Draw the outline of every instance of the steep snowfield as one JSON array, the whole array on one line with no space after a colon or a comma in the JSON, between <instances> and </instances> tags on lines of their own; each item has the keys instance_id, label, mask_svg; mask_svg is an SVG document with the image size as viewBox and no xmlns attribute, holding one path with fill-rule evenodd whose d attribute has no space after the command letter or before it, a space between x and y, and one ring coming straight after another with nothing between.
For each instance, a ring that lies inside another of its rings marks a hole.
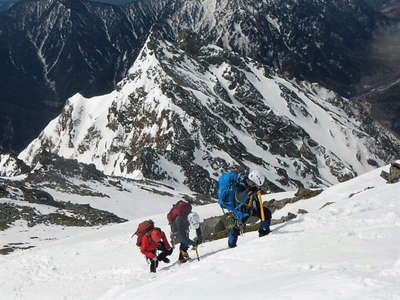
<instances>
[{"instance_id":1,"label":"steep snowfield","mask_svg":"<svg viewBox=\"0 0 400 300\"><path fill-rule=\"evenodd\" d=\"M140 219L125 223L72 234L69 238L57 241L49 241L36 248L0 257L0 281L1 299L147 299L231 299L400 299L400 205L399 201L400 183L388 185L379 176L381 168L355 179L329 188L317 197L288 206L273 216L285 215L287 211L296 212L299 207L308 209L309 213L288 223L275 226L274 230L268 237L258 238L257 233L249 233L240 237L237 249L226 249L226 240L204 243L199 249L201 260L182 265L161 265L157 274L150 274L146 263L130 236ZM195 208L204 217L220 214L220 210L215 204ZM167 229L165 214L150 217L162 228ZM266 196L270 198L285 197L287 194ZM326 202L336 202L321 209L320 209ZM4 231L0 236L2 241L8 231ZM178 253L173 253L172 260L176 260ZM41 230L33 228L31 234Z\"/></svg>"}]
</instances>

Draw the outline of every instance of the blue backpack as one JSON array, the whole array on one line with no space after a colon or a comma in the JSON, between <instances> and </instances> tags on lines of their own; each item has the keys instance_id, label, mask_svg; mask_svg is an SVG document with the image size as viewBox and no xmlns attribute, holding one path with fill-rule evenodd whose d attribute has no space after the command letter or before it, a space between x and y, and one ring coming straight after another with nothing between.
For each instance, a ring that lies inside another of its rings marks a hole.
<instances>
[{"instance_id":1,"label":"blue backpack","mask_svg":"<svg viewBox=\"0 0 400 300\"><path fill-rule=\"evenodd\" d=\"M218 203L224 210L224 208L232 212L235 219L239 220L245 218L249 216L249 214L245 213L240 210L241 206L244 205L244 202L237 204L235 197L236 187L240 180L240 178L238 174L234 172L230 172L224 174L219 177L218 182Z\"/></svg>"},{"instance_id":2,"label":"blue backpack","mask_svg":"<svg viewBox=\"0 0 400 300\"><path fill-rule=\"evenodd\" d=\"M229 172L224 174L219 177L218 182L218 190L217 194L218 198L218 203L221 207L232 211L233 210L235 209L235 192L234 188L236 183L237 183L239 177L237 173L233 172Z\"/></svg>"}]
</instances>

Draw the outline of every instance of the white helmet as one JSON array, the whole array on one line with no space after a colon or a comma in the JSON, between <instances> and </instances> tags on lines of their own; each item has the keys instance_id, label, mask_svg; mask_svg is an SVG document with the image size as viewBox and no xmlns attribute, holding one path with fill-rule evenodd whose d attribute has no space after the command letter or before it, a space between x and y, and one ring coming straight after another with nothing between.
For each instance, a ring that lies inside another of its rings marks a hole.
<instances>
[{"instance_id":1,"label":"white helmet","mask_svg":"<svg viewBox=\"0 0 400 300\"><path fill-rule=\"evenodd\" d=\"M257 170L252 170L249 174L248 176L249 180L250 180L258 186L260 186L259 187L263 185L265 179Z\"/></svg>"},{"instance_id":2,"label":"white helmet","mask_svg":"<svg viewBox=\"0 0 400 300\"><path fill-rule=\"evenodd\" d=\"M190 224L194 229L198 229L200 225L200 218L198 214L199 213L194 212L190 212L188 216L188 220Z\"/></svg>"}]
</instances>

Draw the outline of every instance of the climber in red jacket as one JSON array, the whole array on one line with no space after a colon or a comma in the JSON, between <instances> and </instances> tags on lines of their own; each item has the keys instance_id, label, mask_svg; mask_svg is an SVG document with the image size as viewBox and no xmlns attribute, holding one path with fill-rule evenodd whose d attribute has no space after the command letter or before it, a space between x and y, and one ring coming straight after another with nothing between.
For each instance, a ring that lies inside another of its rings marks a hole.
<instances>
[{"instance_id":1,"label":"climber in red jacket","mask_svg":"<svg viewBox=\"0 0 400 300\"><path fill-rule=\"evenodd\" d=\"M166 257L172 254L173 249L170 245L166 237L164 232L159 228L155 228L140 237L140 249L142 253L146 256L146 258L150 260L150 271L155 273L158 266L158 262L161 261L168 263L171 261ZM156 252L158 251L162 251L157 256Z\"/></svg>"}]
</instances>

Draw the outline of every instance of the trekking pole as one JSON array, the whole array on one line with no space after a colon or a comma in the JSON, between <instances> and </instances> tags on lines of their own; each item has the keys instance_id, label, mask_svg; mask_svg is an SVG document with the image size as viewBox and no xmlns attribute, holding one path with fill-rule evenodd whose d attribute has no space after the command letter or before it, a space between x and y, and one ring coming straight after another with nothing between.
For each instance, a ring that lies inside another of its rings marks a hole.
<instances>
[{"instance_id":1,"label":"trekking pole","mask_svg":"<svg viewBox=\"0 0 400 300\"><path fill-rule=\"evenodd\" d=\"M198 247L196 247L195 250L197 256L197 260L200 261L198 249Z\"/></svg>"},{"instance_id":2,"label":"trekking pole","mask_svg":"<svg viewBox=\"0 0 400 300\"><path fill-rule=\"evenodd\" d=\"M225 210L221 207L223 214L224 216L225 214Z\"/></svg>"}]
</instances>

